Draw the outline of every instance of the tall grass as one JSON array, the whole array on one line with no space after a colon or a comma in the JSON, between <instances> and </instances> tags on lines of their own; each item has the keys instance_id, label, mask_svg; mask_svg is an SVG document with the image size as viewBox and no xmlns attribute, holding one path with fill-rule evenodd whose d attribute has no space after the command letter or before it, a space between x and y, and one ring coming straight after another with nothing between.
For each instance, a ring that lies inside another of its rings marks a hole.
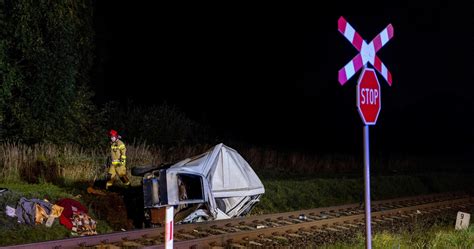
<instances>
[{"instance_id":1,"label":"tall grass","mask_svg":"<svg viewBox=\"0 0 474 249\"><path fill-rule=\"evenodd\" d=\"M52 181L60 179L67 179L74 180L85 179L89 177L94 173L93 168L99 157L99 152L95 151L86 151L74 146L59 146L48 144L39 144L31 146L27 146L23 144L13 143L4 143L0 145L0 180L4 182L13 182L24 181L33 183L37 183L41 181Z\"/></svg>"},{"instance_id":2,"label":"tall grass","mask_svg":"<svg viewBox=\"0 0 474 249\"><path fill-rule=\"evenodd\" d=\"M32 183L61 181L65 182L90 181L96 176L105 171L102 167L108 154L108 148L97 148L87 149L72 145L61 146L50 144L38 144L30 146L12 142L0 143L0 182L14 182L23 181ZM362 161L354 156L341 154L331 155L320 155L295 151L281 151L274 149L238 145L233 146L249 163L257 172L265 173L269 178L272 174L288 176L288 174L310 175L335 174L361 173ZM207 144L172 146L150 146L144 143L127 144L127 167L129 171L132 167L152 164L157 165L161 163L172 163L204 152L214 146ZM373 159L372 166L372 171L390 171L419 170L437 168L443 161L432 162L423 158L414 158L401 157L382 160L377 158ZM140 181L141 179L132 177L132 184Z\"/></svg>"},{"instance_id":3,"label":"tall grass","mask_svg":"<svg viewBox=\"0 0 474 249\"><path fill-rule=\"evenodd\" d=\"M0 182L12 183L13 182L27 182L31 183L63 181L64 182L87 181L93 180L95 176L106 171L103 167L109 152L108 148L98 149L86 149L73 145L59 146L51 144L40 144L29 146L22 144L9 142L0 144ZM127 146L127 160L128 170L135 166L139 166L153 164L157 165L166 162L173 162L205 151L209 146L190 146L163 148L161 147L151 147L143 143ZM141 180L137 178L131 180L139 181Z\"/></svg>"}]
</instances>

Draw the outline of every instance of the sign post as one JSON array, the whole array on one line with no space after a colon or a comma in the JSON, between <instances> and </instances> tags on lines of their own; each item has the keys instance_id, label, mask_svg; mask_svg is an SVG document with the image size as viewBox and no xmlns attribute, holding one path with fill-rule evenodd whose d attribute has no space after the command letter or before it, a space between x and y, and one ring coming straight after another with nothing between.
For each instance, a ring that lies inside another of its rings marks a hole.
<instances>
[{"instance_id":1,"label":"sign post","mask_svg":"<svg viewBox=\"0 0 474 249\"><path fill-rule=\"evenodd\" d=\"M368 44L362 38L344 18L340 17L338 21L338 29L360 53L356 56L338 72L338 79L340 84L343 85L359 70L363 67L363 70L359 78L357 86L357 105L359 113L364 124L363 131L364 165L364 183L365 215L366 237L366 248L372 249L371 238L371 209L370 186L370 166L369 125L375 125L381 109L381 89L374 69L367 68L367 63L370 63L385 79L391 87L392 81L392 77L389 71L377 56L376 52L392 38L394 30L391 24L390 24Z\"/></svg>"},{"instance_id":2,"label":"sign post","mask_svg":"<svg viewBox=\"0 0 474 249\"><path fill-rule=\"evenodd\" d=\"M165 224L166 224L165 229L165 249L173 249L173 236L174 216L174 206L170 205L168 205L167 207L166 205Z\"/></svg>"},{"instance_id":3,"label":"sign post","mask_svg":"<svg viewBox=\"0 0 474 249\"><path fill-rule=\"evenodd\" d=\"M366 248L370 249L372 248L371 241L371 209L370 186L370 160L369 137L369 126L365 124L363 128L364 146L364 184L365 188L364 194L365 202L364 207L365 205L365 218L366 238Z\"/></svg>"},{"instance_id":4,"label":"sign post","mask_svg":"<svg viewBox=\"0 0 474 249\"><path fill-rule=\"evenodd\" d=\"M364 123L363 130L364 163L364 183L365 189L364 193L365 205L366 237L366 248L371 248L371 209L370 186L370 164L369 125L374 125L376 121L381 108L381 95L380 86L375 71L364 67L364 68L358 81L357 88L357 106L361 117Z\"/></svg>"}]
</instances>

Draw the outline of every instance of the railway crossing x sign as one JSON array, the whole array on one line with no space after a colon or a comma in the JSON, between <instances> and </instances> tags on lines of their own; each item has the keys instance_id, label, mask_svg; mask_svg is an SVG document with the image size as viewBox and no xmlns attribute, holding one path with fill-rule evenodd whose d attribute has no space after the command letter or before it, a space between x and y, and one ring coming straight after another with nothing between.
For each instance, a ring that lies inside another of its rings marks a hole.
<instances>
[{"instance_id":1,"label":"railway crossing x sign","mask_svg":"<svg viewBox=\"0 0 474 249\"><path fill-rule=\"evenodd\" d=\"M358 54L342 68L338 71L338 80L341 85L345 84L358 70L368 63L369 63L383 76L391 87L392 82L392 78L391 74L387 68L378 57L376 53L382 47L393 37L394 33L393 26L390 24L378 35L369 43L367 44L352 26L341 16L338 21L338 29L360 53Z\"/></svg>"},{"instance_id":2,"label":"railway crossing x sign","mask_svg":"<svg viewBox=\"0 0 474 249\"><path fill-rule=\"evenodd\" d=\"M383 76L391 87L392 82L392 78L391 74L375 53L393 37L393 26L390 24L368 44L362 38L346 20L341 16L338 20L338 29L360 53L358 54L338 72L338 80L341 85L345 84L351 77L363 67L364 68L358 81L357 90L357 104L359 112L364 123L363 131L364 143L364 185L366 240L366 248L371 249L371 219L370 184L370 159L369 136L369 125L374 125L377 119L381 106L381 91L375 70L367 67L368 62Z\"/></svg>"}]
</instances>

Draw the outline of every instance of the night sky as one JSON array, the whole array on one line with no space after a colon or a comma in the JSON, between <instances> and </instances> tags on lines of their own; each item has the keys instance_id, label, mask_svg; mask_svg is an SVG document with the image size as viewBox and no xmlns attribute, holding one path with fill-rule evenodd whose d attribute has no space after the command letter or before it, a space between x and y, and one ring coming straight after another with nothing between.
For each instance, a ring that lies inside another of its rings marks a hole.
<instances>
[{"instance_id":1,"label":"night sky","mask_svg":"<svg viewBox=\"0 0 474 249\"><path fill-rule=\"evenodd\" d=\"M266 6L206 6L192 7L149 6L99 1L96 6L96 64L94 68L92 88L97 94L95 100L100 103L111 100L150 105L166 102L176 106L194 120L210 125L223 138L237 139L252 144L314 150L324 153L359 153L362 142L362 123L356 109L356 85L360 71L341 87L337 80L337 71L357 54L357 50L337 31L337 20L342 15L367 41L371 40L391 22L394 27L394 37L377 54L393 75L393 86L389 87L378 73L382 91L382 107L377 124L370 129L373 150L383 153L439 154L470 155L474 149L474 110L472 73L474 68L474 4L448 5L435 1L410 3L402 1L354 3L349 5L301 7L307 11L301 13L291 12L282 6L275 11Z\"/></svg>"}]
</instances>

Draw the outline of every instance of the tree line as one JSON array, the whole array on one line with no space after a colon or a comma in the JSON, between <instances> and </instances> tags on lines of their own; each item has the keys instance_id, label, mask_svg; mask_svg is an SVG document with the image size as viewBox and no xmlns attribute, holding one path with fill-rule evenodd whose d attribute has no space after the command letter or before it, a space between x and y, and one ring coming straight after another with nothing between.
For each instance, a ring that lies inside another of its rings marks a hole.
<instances>
[{"instance_id":1,"label":"tree line","mask_svg":"<svg viewBox=\"0 0 474 249\"><path fill-rule=\"evenodd\" d=\"M95 57L93 16L94 12L93 0L57 1L35 0L0 0L0 141L16 141L28 144L44 143L65 144L76 144L87 147L101 145L107 142L106 135L108 129L113 128L119 130L127 137L140 142L167 144L188 143L199 142L207 138L209 129L193 121L175 107L165 104L150 107L130 106L122 107L117 103L109 103L99 106L92 101L94 93L89 87L91 80L91 70L94 65Z\"/></svg>"}]
</instances>

